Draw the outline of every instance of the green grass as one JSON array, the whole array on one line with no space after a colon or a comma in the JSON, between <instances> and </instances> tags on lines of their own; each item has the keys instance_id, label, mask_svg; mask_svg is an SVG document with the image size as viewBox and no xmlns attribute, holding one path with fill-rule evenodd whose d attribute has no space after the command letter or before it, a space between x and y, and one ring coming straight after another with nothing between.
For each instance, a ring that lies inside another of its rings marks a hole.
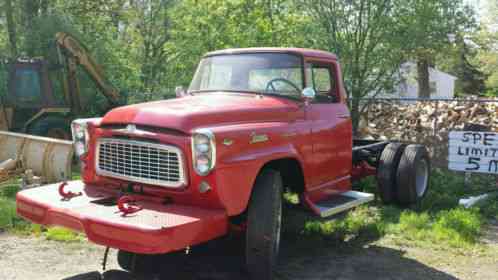
<instances>
[{"instance_id":1,"label":"green grass","mask_svg":"<svg viewBox=\"0 0 498 280\"><path fill-rule=\"evenodd\" d=\"M6 230L12 228L14 224L14 219L16 215L15 202L10 199L0 197L0 230L2 229Z\"/></svg>"},{"instance_id":2,"label":"green grass","mask_svg":"<svg viewBox=\"0 0 498 280\"><path fill-rule=\"evenodd\" d=\"M345 217L326 221L311 221L305 222L302 233L309 236L318 236L322 238L349 241L353 239L373 239L388 236L400 244L426 247L457 248L467 248L479 245L479 239L484 227L489 219L498 217L498 202L497 198L487 200L476 207L469 209L462 208L457 204L460 198L475 195L495 189L495 179L491 176L476 175L472 177L471 183L467 187L464 183L463 175L435 170L432 175L430 183L430 191L418 209L412 209L404 210L394 206L385 206L378 202L368 205L359 207L347 213ZM360 184L360 189L365 191L376 192L375 181L369 178Z\"/></svg>"},{"instance_id":3,"label":"green grass","mask_svg":"<svg viewBox=\"0 0 498 280\"><path fill-rule=\"evenodd\" d=\"M80 241L84 239L82 235L67 229L55 227L53 228L47 228L33 224L17 216L16 211L15 198L16 194L19 190L19 178L15 178L0 185L0 232L4 231L8 231L16 234L42 236L49 240L68 242L73 242ZM79 172L73 172L73 179L79 179Z\"/></svg>"},{"instance_id":4,"label":"green grass","mask_svg":"<svg viewBox=\"0 0 498 280\"><path fill-rule=\"evenodd\" d=\"M59 241L66 242L74 242L83 241L84 239L83 235L80 234L65 228L57 227L52 227L47 229L44 233L44 236L49 240Z\"/></svg>"}]
</instances>

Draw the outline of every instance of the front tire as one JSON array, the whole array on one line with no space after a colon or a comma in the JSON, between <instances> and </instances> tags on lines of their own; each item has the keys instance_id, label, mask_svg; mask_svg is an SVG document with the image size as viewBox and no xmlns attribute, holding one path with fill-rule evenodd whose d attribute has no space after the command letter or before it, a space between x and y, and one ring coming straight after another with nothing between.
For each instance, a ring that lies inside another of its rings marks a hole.
<instances>
[{"instance_id":1,"label":"front tire","mask_svg":"<svg viewBox=\"0 0 498 280\"><path fill-rule=\"evenodd\" d=\"M177 251L159 255L153 255L139 254L126 251L122 250L119 250L117 256L117 262L121 268L134 274L145 274L156 271L159 267L166 271L173 271L183 264L187 255L186 256L185 251Z\"/></svg>"},{"instance_id":2,"label":"front tire","mask_svg":"<svg viewBox=\"0 0 498 280\"><path fill-rule=\"evenodd\" d=\"M246 249L246 265L249 273L252 279L263 280L269 280L273 279L273 270L276 263L279 251L282 214L282 180L278 171L267 169L261 172L257 177L249 204L247 216Z\"/></svg>"}]
</instances>

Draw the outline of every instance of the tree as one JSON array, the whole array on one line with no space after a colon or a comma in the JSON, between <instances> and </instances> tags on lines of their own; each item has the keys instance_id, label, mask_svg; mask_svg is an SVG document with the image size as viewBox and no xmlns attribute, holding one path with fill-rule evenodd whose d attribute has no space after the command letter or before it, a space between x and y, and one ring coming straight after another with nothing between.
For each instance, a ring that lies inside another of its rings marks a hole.
<instances>
[{"instance_id":1,"label":"tree","mask_svg":"<svg viewBox=\"0 0 498 280\"><path fill-rule=\"evenodd\" d=\"M473 27L475 23L473 11L470 7L464 5L462 0L405 0L402 5L399 5L400 13L400 19L405 29L410 36L404 45L404 49L409 56L417 61L417 66L419 90L419 98L430 98L429 67L435 65L435 59L438 53L443 52L452 47L456 38Z\"/></svg>"},{"instance_id":2,"label":"tree","mask_svg":"<svg viewBox=\"0 0 498 280\"><path fill-rule=\"evenodd\" d=\"M10 48L10 52L12 57L16 57L17 55L17 37L16 26L14 20L14 12L12 2L12 0L5 0L5 13L7 24L8 35Z\"/></svg>"},{"instance_id":3,"label":"tree","mask_svg":"<svg viewBox=\"0 0 498 280\"><path fill-rule=\"evenodd\" d=\"M317 24L321 34L312 34L318 38L323 38L317 44L337 54L342 62L349 97L352 98L352 109L353 125L356 131L361 111L359 99L370 94L375 95L393 86L393 75L398 69L404 57L401 46L406 35L400 27L397 17L397 3L392 0L352 0L348 1L336 0L319 0L315 1L303 1L302 9L308 15L313 18L313 22Z\"/></svg>"},{"instance_id":4,"label":"tree","mask_svg":"<svg viewBox=\"0 0 498 280\"><path fill-rule=\"evenodd\" d=\"M132 19L130 19L131 26L129 31L132 35L136 45L138 58L142 62L141 70L142 86L142 90L146 92L155 92L160 89L161 79L166 70L167 64L167 52L164 45L170 40L170 29L171 25L170 10L176 1L172 0L138 0L136 1L130 1L131 9L129 13Z\"/></svg>"},{"instance_id":5,"label":"tree","mask_svg":"<svg viewBox=\"0 0 498 280\"><path fill-rule=\"evenodd\" d=\"M204 53L218 49L230 48L272 46L302 46L306 44L304 33L299 31L304 25L305 19L296 7L293 1L283 0L185 0L178 3L173 11L171 31L172 40L165 45L170 54L168 74L178 77L171 82L177 85L188 85L198 62Z\"/></svg>"},{"instance_id":6,"label":"tree","mask_svg":"<svg viewBox=\"0 0 498 280\"><path fill-rule=\"evenodd\" d=\"M486 83L487 95L497 97L498 95L498 20L498 4L496 1L488 0L485 5L486 11L481 23L481 29L474 39L478 45L477 55L475 61L479 66L481 70L487 75Z\"/></svg>"},{"instance_id":7,"label":"tree","mask_svg":"<svg viewBox=\"0 0 498 280\"><path fill-rule=\"evenodd\" d=\"M476 38L474 33L465 34L465 39L457 35L454 45L445 51L438 54L436 58L438 68L443 71L452 74L458 78L455 83L455 94L467 94L482 95L485 91L485 86L486 74L480 69L479 64L476 60L479 50L475 42Z\"/></svg>"}]
</instances>

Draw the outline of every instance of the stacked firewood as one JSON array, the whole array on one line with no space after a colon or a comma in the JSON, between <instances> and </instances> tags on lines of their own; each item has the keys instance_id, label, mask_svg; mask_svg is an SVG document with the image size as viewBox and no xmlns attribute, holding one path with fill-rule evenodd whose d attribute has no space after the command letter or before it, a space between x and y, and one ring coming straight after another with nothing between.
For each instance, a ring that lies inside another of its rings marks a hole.
<instances>
[{"instance_id":1,"label":"stacked firewood","mask_svg":"<svg viewBox=\"0 0 498 280\"><path fill-rule=\"evenodd\" d=\"M437 136L455 130L463 130L470 125L477 125L485 127L493 131L498 131L498 99L497 102L459 102L455 101L449 102L420 102L408 104L380 103L370 104L366 112L362 117L360 122L359 133L363 138L378 139L394 139L410 141L415 141L422 133L424 137L431 136Z\"/></svg>"},{"instance_id":2,"label":"stacked firewood","mask_svg":"<svg viewBox=\"0 0 498 280\"><path fill-rule=\"evenodd\" d=\"M429 147L430 151L433 156L439 156L442 160L441 164L445 165L444 161L446 160L449 131L474 130L475 127L493 131L498 131L498 102L479 102L475 101L450 101L446 102L442 101L438 102L434 101L407 103L377 102L369 105L368 108L361 118L358 133L360 138L380 140L394 140L407 142L424 144Z\"/></svg>"}]
</instances>

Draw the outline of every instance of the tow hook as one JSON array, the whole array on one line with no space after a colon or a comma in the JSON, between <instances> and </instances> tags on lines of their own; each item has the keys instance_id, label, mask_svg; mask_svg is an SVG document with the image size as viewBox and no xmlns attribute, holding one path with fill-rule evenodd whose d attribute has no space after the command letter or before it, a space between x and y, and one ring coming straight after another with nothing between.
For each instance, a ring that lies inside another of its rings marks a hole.
<instances>
[{"instance_id":1,"label":"tow hook","mask_svg":"<svg viewBox=\"0 0 498 280\"><path fill-rule=\"evenodd\" d=\"M131 196L123 196L118 200L117 204L119 211L123 213L122 216L126 216L126 215L135 213L144 209L140 206L135 205L136 201L136 199Z\"/></svg>"},{"instance_id":2,"label":"tow hook","mask_svg":"<svg viewBox=\"0 0 498 280\"><path fill-rule=\"evenodd\" d=\"M67 186L67 182L64 182L60 184L58 190L59 194L63 199L61 200L67 201L75 197L80 196L83 194L80 192L76 193L69 191L67 192L63 189Z\"/></svg>"}]
</instances>

